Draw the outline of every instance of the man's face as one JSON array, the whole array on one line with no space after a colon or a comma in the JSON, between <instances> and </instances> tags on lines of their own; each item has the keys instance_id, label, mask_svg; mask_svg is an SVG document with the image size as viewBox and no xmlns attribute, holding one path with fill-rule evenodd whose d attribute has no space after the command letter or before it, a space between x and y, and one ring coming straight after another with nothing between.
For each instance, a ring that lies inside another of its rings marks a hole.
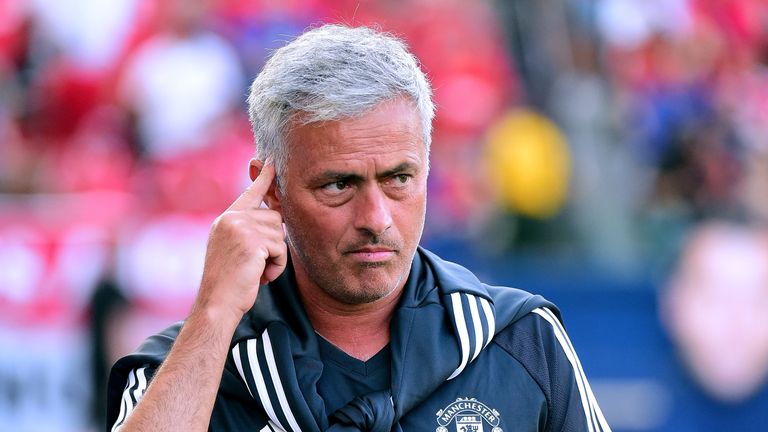
<instances>
[{"instance_id":1,"label":"man's face","mask_svg":"<svg viewBox=\"0 0 768 432\"><path fill-rule=\"evenodd\" d=\"M353 305L369 303L385 297L404 285L424 224L426 205L427 158L421 133L420 117L408 99L398 98L381 103L363 117L293 127L288 139L289 156L283 182L286 192L280 195L280 202L298 283L310 289L319 289L336 301Z\"/></svg>"}]
</instances>

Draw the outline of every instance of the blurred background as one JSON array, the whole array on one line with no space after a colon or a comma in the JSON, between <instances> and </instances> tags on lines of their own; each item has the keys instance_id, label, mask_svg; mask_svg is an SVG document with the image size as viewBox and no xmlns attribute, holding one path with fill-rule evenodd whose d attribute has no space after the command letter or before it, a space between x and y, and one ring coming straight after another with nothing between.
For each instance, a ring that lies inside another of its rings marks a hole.
<instances>
[{"instance_id":1,"label":"blurred background","mask_svg":"<svg viewBox=\"0 0 768 432\"><path fill-rule=\"evenodd\" d=\"M376 26L405 38L432 81L437 103L425 246L476 271L484 280L540 293L558 304L599 402L615 431L761 431L768 422L768 229L768 1L757 0L285 0L0 0L0 431L103 431L103 394L108 366L147 336L186 315L199 285L209 224L248 185L246 166L254 148L244 106L247 87L270 53L309 26L327 22Z\"/></svg>"}]
</instances>

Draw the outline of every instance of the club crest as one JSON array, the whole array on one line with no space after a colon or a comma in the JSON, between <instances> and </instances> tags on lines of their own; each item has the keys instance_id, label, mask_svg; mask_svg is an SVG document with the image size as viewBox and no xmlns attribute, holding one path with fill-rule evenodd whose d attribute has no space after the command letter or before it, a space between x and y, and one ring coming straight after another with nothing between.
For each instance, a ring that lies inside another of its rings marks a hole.
<instances>
[{"instance_id":1,"label":"club crest","mask_svg":"<svg viewBox=\"0 0 768 432\"><path fill-rule=\"evenodd\" d=\"M456 400L436 413L438 426L436 432L480 432L484 432L487 424L490 432L504 432L500 426L500 413L474 398L457 398ZM451 424L455 427L450 428Z\"/></svg>"}]
</instances>

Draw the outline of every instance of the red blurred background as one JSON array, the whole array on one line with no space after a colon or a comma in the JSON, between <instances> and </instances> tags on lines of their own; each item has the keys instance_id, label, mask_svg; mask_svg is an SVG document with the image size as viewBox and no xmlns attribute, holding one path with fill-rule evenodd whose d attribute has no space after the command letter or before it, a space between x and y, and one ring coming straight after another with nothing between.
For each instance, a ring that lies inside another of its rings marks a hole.
<instances>
[{"instance_id":1,"label":"red blurred background","mask_svg":"<svg viewBox=\"0 0 768 432\"><path fill-rule=\"evenodd\" d=\"M768 211L768 3L761 0L442 0L285 0L281 2L220 0L0 0L0 423L5 431L100 430L105 367L148 335L185 316L197 290L210 222L247 186L247 162L255 150L244 107L247 87L271 52L310 26L328 22L376 26L405 39L432 81L437 102L425 245L474 269L490 280L544 293L573 315L571 333L597 383L596 391L615 430L718 430L717 424L763 425L768 401L762 385L768 372L768 350L760 345L736 359L714 359L726 369L721 393L694 372L674 317L685 314L663 302L676 287L675 271L696 234L715 224L739 227L712 244L720 251L736 238L761 239L751 246L702 265L709 269L758 256L745 272L756 271L757 299L767 290L764 232ZM726 294L713 307L743 296L744 283L725 278ZM728 329L762 342L765 322ZM665 382L665 370L692 386L680 397ZM719 416L700 425L690 418L708 409ZM726 372L750 368L749 386ZM623 355L636 359L619 368L611 358ZM595 332L607 323L615 332Z\"/></svg>"}]
</instances>

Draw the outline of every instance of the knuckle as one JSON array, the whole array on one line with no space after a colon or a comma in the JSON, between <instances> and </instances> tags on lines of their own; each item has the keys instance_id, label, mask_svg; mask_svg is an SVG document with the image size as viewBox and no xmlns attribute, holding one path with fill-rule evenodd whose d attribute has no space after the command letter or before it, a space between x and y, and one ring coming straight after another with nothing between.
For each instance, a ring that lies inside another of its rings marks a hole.
<instances>
[{"instance_id":1,"label":"knuckle","mask_svg":"<svg viewBox=\"0 0 768 432\"><path fill-rule=\"evenodd\" d=\"M255 254L260 260L265 261L269 259L270 255L269 251L267 247L260 247L256 249Z\"/></svg>"},{"instance_id":2,"label":"knuckle","mask_svg":"<svg viewBox=\"0 0 768 432\"><path fill-rule=\"evenodd\" d=\"M229 219L232 217L228 214L231 212L224 212L214 219L212 226L213 229L218 229L223 226L225 226L229 223Z\"/></svg>"},{"instance_id":3,"label":"knuckle","mask_svg":"<svg viewBox=\"0 0 768 432\"><path fill-rule=\"evenodd\" d=\"M212 225L213 229L218 230L223 230L227 231L234 230L239 230L243 225L243 221L241 216L239 212L231 211L226 211L215 219Z\"/></svg>"}]
</instances>

